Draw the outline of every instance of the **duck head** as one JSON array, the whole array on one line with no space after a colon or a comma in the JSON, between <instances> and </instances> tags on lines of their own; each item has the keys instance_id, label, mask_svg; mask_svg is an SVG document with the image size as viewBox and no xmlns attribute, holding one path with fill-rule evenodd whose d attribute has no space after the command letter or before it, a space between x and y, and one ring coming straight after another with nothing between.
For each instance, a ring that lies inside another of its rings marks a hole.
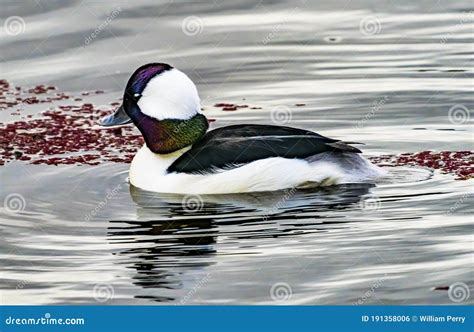
<instances>
[{"instance_id":1,"label":"duck head","mask_svg":"<svg viewBox=\"0 0 474 332\"><path fill-rule=\"evenodd\" d=\"M170 153L191 145L200 139L206 132L208 128L208 122L200 110L200 101L196 87L186 74L167 64L161 63L151 63L140 67L132 75L127 83L123 98L123 104L112 114L102 119L101 125L107 127L127 124L133 122L143 136L146 144L151 151L155 153L165 154Z\"/></svg>"}]
</instances>

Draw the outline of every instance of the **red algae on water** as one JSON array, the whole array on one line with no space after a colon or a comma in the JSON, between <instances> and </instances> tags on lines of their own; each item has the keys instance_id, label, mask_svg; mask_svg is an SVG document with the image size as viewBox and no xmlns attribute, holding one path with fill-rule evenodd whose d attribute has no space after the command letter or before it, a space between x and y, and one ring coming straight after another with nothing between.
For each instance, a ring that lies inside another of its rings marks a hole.
<instances>
[{"instance_id":1,"label":"red algae on water","mask_svg":"<svg viewBox=\"0 0 474 332\"><path fill-rule=\"evenodd\" d=\"M221 108L222 111L235 111L242 108L247 108L250 106L243 104L245 105L241 105L230 103L218 103L214 105L214 107L219 108Z\"/></svg>"},{"instance_id":2,"label":"red algae on water","mask_svg":"<svg viewBox=\"0 0 474 332\"><path fill-rule=\"evenodd\" d=\"M34 164L58 165L63 164L78 164L97 165L102 161L129 163L138 149L143 143L142 136L134 132L133 127L103 129L98 126L99 119L112 111L116 103L108 109L97 109L92 103L84 103L80 105L60 105L54 108L47 109L34 118L29 114L21 120L5 124L0 124L0 149L1 159L0 166L12 160L20 160ZM19 87L13 87L5 80L0 80L0 109L6 109L23 104L50 103L54 101L71 100L82 100L63 93L55 93L56 87L41 85L26 90ZM104 93L100 90L82 93L86 96Z\"/></svg>"},{"instance_id":3,"label":"red algae on water","mask_svg":"<svg viewBox=\"0 0 474 332\"><path fill-rule=\"evenodd\" d=\"M466 180L474 177L474 151L443 151L439 152L427 151L415 153L405 153L398 155L384 155L368 158L373 162L382 166L396 166L405 165L427 167L433 169L439 170L443 173L449 174L453 174L457 180Z\"/></svg>"}]
</instances>

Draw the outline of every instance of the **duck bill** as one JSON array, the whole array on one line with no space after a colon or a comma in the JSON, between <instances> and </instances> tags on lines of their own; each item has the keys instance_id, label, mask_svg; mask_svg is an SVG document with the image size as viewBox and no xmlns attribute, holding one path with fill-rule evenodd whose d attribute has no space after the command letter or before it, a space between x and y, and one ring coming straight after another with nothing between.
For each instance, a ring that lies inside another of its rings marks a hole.
<instances>
[{"instance_id":1,"label":"duck bill","mask_svg":"<svg viewBox=\"0 0 474 332\"><path fill-rule=\"evenodd\" d=\"M112 114L101 119L100 124L101 126L106 127L124 125L132 122L132 120L127 114L124 109L123 105L122 105Z\"/></svg>"}]
</instances>

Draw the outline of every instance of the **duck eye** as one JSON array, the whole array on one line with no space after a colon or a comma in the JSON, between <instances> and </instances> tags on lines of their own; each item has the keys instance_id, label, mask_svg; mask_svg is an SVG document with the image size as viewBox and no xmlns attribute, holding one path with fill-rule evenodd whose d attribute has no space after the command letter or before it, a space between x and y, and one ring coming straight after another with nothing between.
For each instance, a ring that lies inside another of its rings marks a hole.
<instances>
[{"instance_id":1,"label":"duck eye","mask_svg":"<svg viewBox=\"0 0 474 332\"><path fill-rule=\"evenodd\" d=\"M138 100L141 96L141 94L137 93L136 92L133 96L135 100Z\"/></svg>"}]
</instances>

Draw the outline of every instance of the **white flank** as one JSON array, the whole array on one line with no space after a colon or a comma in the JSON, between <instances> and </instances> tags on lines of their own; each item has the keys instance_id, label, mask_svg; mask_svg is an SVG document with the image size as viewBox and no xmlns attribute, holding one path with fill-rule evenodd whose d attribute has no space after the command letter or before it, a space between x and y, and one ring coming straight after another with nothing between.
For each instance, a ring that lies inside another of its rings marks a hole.
<instances>
[{"instance_id":1,"label":"white flank","mask_svg":"<svg viewBox=\"0 0 474 332\"><path fill-rule=\"evenodd\" d=\"M130 180L131 184L142 189L156 192L169 193L196 194L215 194L272 191L301 186L307 186L309 182L313 186L324 186L343 183L354 183L372 180L384 175L383 171L358 154L352 153L339 154L325 153L320 154L313 160L309 161L298 159L287 159L279 157L258 160L237 168L226 170L213 174L202 174L166 173L166 169L188 148L166 155L153 154L145 145L139 151L132 161L130 172Z\"/></svg>"}]
</instances>

